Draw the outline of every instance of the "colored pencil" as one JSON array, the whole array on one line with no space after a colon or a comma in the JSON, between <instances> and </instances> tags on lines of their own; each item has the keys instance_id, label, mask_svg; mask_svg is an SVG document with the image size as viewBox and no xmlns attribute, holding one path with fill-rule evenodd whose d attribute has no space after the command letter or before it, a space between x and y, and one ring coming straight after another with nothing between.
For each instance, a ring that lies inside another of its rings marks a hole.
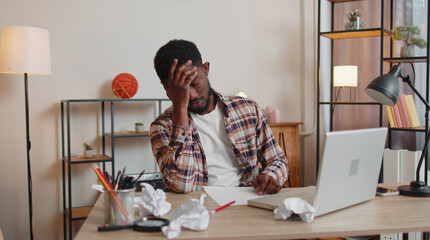
<instances>
[{"instance_id":1,"label":"colored pencil","mask_svg":"<svg viewBox=\"0 0 430 240\"><path fill-rule=\"evenodd\" d=\"M212 214L217 212L235 203L235 201L233 201L231 202L226 204L210 212L212 213Z\"/></svg>"},{"instance_id":2,"label":"colored pencil","mask_svg":"<svg viewBox=\"0 0 430 240\"><path fill-rule=\"evenodd\" d=\"M95 172L102 184L109 193L111 198L113 199L113 201L117 207L117 209L120 214L123 218L125 220L129 215L127 211L124 206L113 191L113 189L109 182L101 171L99 167L95 164L93 162L92 166Z\"/></svg>"}]
</instances>

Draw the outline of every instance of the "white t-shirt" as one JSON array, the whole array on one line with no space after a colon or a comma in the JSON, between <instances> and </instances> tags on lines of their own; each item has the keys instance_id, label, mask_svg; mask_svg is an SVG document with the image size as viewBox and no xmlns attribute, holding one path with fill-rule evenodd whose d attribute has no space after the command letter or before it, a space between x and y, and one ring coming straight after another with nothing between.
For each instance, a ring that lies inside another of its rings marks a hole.
<instances>
[{"instance_id":1,"label":"white t-shirt","mask_svg":"<svg viewBox=\"0 0 430 240\"><path fill-rule=\"evenodd\" d=\"M208 171L208 186L226 186L230 187L239 186L242 175L242 171L239 166L232 148L232 144L226 133L223 111L217 104L215 108L212 112L203 115L191 113L193 119L197 129L206 158Z\"/></svg>"}]
</instances>

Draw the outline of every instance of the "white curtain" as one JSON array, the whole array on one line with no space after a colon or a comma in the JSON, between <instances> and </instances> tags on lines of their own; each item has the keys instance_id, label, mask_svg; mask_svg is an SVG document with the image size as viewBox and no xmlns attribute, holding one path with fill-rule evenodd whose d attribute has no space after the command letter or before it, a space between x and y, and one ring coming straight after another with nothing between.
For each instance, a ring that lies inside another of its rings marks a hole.
<instances>
[{"instance_id":1,"label":"white curtain","mask_svg":"<svg viewBox=\"0 0 430 240\"><path fill-rule=\"evenodd\" d=\"M427 18L428 14L428 0L395 0L395 4L394 27L401 25L409 25L418 26L421 30L420 37L424 38L428 44L427 33L428 22ZM415 86L422 96L426 98L426 86L429 82L426 72L427 68L426 63L415 63L414 65L416 77ZM425 126L425 112L426 110L424 105L417 96L415 100L421 125ZM417 149L421 149L424 142L424 138L423 134L416 134ZM416 56L427 56L427 48L421 49L415 47L415 52ZM394 48L394 52L399 52L402 45L399 41L394 41L393 44ZM411 70L409 66L405 66L405 70L402 74L410 74ZM410 91L408 86L401 84L403 91Z\"/></svg>"}]
</instances>

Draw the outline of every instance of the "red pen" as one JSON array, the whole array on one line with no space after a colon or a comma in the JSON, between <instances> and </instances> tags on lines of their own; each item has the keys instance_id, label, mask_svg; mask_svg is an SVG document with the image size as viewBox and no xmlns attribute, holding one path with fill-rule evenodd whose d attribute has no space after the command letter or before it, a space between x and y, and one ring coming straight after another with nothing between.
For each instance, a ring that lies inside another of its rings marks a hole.
<instances>
[{"instance_id":1,"label":"red pen","mask_svg":"<svg viewBox=\"0 0 430 240\"><path fill-rule=\"evenodd\" d=\"M226 204L216 209L211 211L212 214L217 212L235 203L235 201L233 201L231 202Z\"/></svg>"}]
</instances>

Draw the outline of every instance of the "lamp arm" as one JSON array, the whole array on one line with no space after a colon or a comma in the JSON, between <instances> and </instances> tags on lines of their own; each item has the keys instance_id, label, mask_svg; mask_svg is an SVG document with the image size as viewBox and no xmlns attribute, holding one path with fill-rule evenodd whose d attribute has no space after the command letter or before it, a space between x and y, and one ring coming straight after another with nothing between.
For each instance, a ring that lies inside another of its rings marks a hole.
<instances>
[{"instance_id":1,"label":"lamp arm","mask_svg":"<svg viewBox=\"0 0 430 240\"><path fill-rule=\"evenodd\" d=\"M426 107L426 111L428 111L430 110L430 106L429 104L417 90L412 83L410 79L409 74L407 77L401 76L400 77L403 81L404 82L408 84L409 86L413 91L420 99Z\"/></svg>"},{"instance_id":2,"label":"lamp arm","mask_svg":"<svg viewBox=\"0 0 430 240\"><path fill-rule=\"evenodd\" d=\"M416 180L417 182L420 181L420 172L424 158L424 156L426 156L428 148L428 144L430 139L430 135L427 131L424 146L422 150L421 156L416 170ZM417 90L412 83L410 79L409 74L407 77L399 76L402 78L403 82L407 83L409 86L413 91L420 99L426 107L426 116L428 116L428 113L430 109L430 105L429 104Z\"/></svg>"}]
</instances>

